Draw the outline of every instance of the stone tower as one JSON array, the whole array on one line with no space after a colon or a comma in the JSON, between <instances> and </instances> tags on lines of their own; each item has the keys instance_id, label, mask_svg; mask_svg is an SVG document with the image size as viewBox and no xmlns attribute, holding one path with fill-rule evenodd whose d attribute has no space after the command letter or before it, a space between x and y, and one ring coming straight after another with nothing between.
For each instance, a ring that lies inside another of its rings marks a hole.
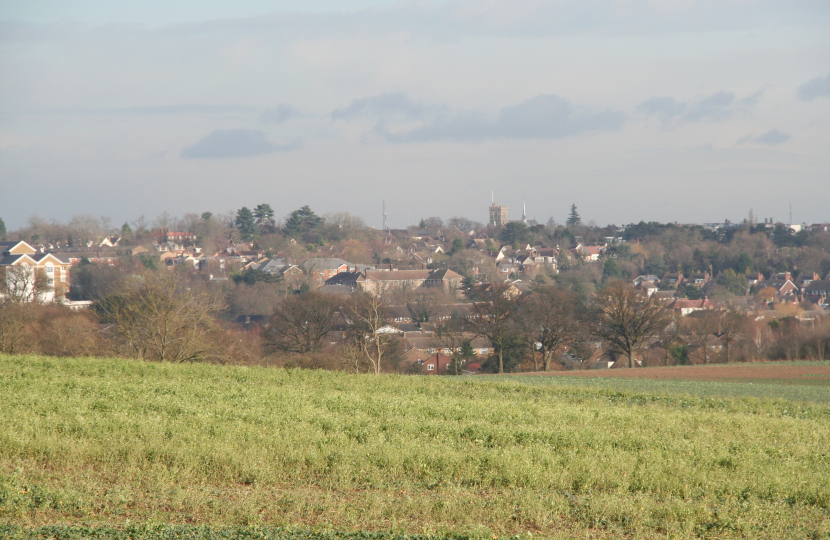
<instances>
[{"instance_id":1,"label":"stone tower","mask_svg":"<svg viewBox=\"0 0 830 540\"><path fill-rule=\"evenodd\" d=\"M491 205L489 208L489 224L498 227L504 226L508 221L508 206L500 206L493 200Z\"/></svg>"}]
</instances>

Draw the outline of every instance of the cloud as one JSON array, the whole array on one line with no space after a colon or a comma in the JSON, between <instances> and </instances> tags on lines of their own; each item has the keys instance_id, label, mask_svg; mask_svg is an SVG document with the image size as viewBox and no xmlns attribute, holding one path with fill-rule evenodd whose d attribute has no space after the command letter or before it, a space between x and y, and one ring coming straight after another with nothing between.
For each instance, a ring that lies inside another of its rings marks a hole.
<instances>
[{"instance_id":1,"label":"cloud","mask_svg":"<svg viewBox=\"0 0 830 540\"><path fill-rule=\"evenodd\" d=\"M271 124L280 124L292 119L300 117L301 115L300 111L292 106L280 104L275 108L266 110L261 114L259 118L261 122Z\"/></svg>"},{"instance_id":2,"label":"cloud","mask_svg":"<svg viewBox=\"0 0 830 540\"><path fill-rule=\"evenodd\" d=\"M817 98L830 96L830 73L825 77L818 77L800 86L797 91L799 99L806 101L810 101Z\"/></svg>"},{"instance_id":3,"label":"cloud","mask_svg":"<svg viewBox=\"0 0 830 540\"><path fill-rule=\"evenodd\" d=\"M674 97L653 97L638 105L637 110L647 115L654 115L659 117L665 121L671 118L679 116L686 111L686 104L677 102Z\"/></svg>"},{"instance_id":4,"label":"cloud","mask_svg":"<svg viewBox=\"0 0 830 540\"><path fill-rule=\"evenodd\" d=\"M332 119L349 121L364 118L377 118L382 122L396 117L401 118L420 120L429 115L446 110L446 106L436 105L428 105L411 99L402 93L387 93L353 100L349 106L334 110L331 114Z\"/></svg>"},{"instance_id":5,"label":"cloud","mask_svg":"<svg viewBox=\"0 0 830 540\"><path fill-rule=\"evenodd\" d=\"M109 108L96 110L96 112L111 113L125 113L145 115L186 114L207 114L240 113L249 113L255 111L255 107L236 105L213 105L191 104L177 104L179 105L161 106L137 107Z\"/></svg>"},{"instance_id":6,"label":"cloud","mask_svg":"<svg viewBox=\"0 0 830 540\"><path fill-rule=\"evenodd\" d=\"M702 98L681 103L672 97L653 97L638 105L637 110L647 116L655 116L661 119L665 125L671 121L699 122L703 120L717 121L731 117L741 111L752 107L760 100L761 92L757 92L751 96L741 99L736 99L734 92L721 91Z\"/></svg>"},{"instance_id":7,"label":"cloud","mask_svg":"<svg viewBox=\"0 0 830 540\"><path fill-rule=\"evenodd\" d=\"M389 141L398 143L432 141L436 140L479 141L495 139L554 139L572 136L588 131L609 130L618 130L627 118L624 114L608 110L599 112L575 106L564 98L554 95L540 95L516 105L502 108L495 119L488 119L484 114L473 111L463 111L453 114L439 114L417 127L400 131L376 130ZM410 111L410 118L417 117L416 111ZM362 109L355 107L355 112Z\"/></svg>"},{"instance_id":8,"label":"cloud","mask_svg":"<svg viewBox=\"0 0 830 540\"><path fill-rule=\"evenodd\" d=\"M753 137L752 135L748 135L742 138L738 141L739 144L748 143L753 143L774 146L787 142L792 137L788 134L782 133L777 129L773 129L757 137Z\"/></svg>"},{"instance_id":9,"label":"cloud","mask_svg":"<svg viewBox=\"0 0 830 540\"><path fill-rule=\"evenodd\" d=\"M276 145L268 141L264 133L260 130L234 129L232 130L218 130L209 134L193 145L184 149L181 154L182 158L190 159L240 157L249 157L293 149L292 145Z\"/></svg>"}]
</instances>

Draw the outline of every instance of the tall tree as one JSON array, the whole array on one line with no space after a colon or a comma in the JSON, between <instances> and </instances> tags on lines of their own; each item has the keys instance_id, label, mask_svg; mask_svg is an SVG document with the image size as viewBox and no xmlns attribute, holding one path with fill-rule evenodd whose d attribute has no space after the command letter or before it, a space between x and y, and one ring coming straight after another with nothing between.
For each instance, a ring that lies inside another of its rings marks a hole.
<instances>
[{"instance_id":1,"label":"tall tree","mask_svg":"<svg viewBox=\"0 0 830 540\"><path fill-rule=\"evenodd\" d=\"M0 218L0 241L6 241L7 239L7 231L6 226L2 218Z\"/></svg>"},{"instance_id":2,"label":"tall tree","mask_svg":"<svg viewBox=\"0 0 830 540\"><path fill-rule=\"evenodd\" d=\"M270 323L270 327L264 338L266 347L275 350L300 353L312 353L323 347L325 338L334 330L339 321L338 311L339 305L335 297L315 292L309 292L301 295L288 295L275 307Z\"/></svg>"},{"instance_id":3,"label":"tall tree","mask_svg":"<svg viewBox=\"0 0 830 540\"><path fill-rule=\"evenodd\" d=\"M535 291L523 302L521 310L517 318L527 339L534 351L539 350L542 356L544 371L549 371L556 351L562 346L569 343L577 333L579 323L576 318L577 298L574 294L551 286L543 286Z\"/></svg>"},{"instance_id":4,"label":"tall tree","mask_svg":"<svg viewBox=\"0 0 830 540\"><path fill-rule=\"evenodd\" d=\"M746 317L740 313L730 310L721 316L720 321L720 326L718 331L720 336L726 343L726 359L727 363L731 363L730 350L731 344L737 337L743 333L746 323Z\"/></svg>"},{"instance_id":5,"label":"tall tree","mask_svg":"<svg viewBox=\"0 0 830 540\"><path fill-rule=\"evenodd\" d=\"M264 204L264 203L256 206L254 210L254 215L256 219L256 223L259 225L261 229L265 230L272 226L273 224L274 211L269 204Z\"/></svg>"},{"instance_id":6,"label":"tall tree","mask_svg":"<svg viewBox=\"0 0 830 540\"><path fill-rule=\"evenodd\" d=\"M595 320L594 333L606 341L612 350L627 357L629 367L634 368L635 358L648 343L650 339L661 333L669 322L668 313L655 299L638 293L631 285L621 281L615 281L604 288L595 296Z\"/></svg>"},{"instance_id":7,"label":"tall tree","mask_svg":"<svg viewBox=\"0 0 830 540\"><path fill-rule=\"evenodd\" d=\"M571 227L581 224L581 218L578 212L577 213L577 208L575 204L572 204L569 216L567 220L566 219L566 224Z\"/></svg>"},{"instance_id":8,"label":"tall tree","mask_svg":"<svg viewBox=\"0 0 830 540\"><path fill-rule=\"evenodd\" d=\"M344 308L346 316L351 322L352 343L360 348L365 358L370 362L374 374L380 375L384 359L388 357L388 348L393 338L391 334L381 331L387 324L387 319L384 310L384 299L380 296L376 296L366 293L360 293L352 296Z\"/></svg>"},{"instance_id":9,"label":"tall tree","mask_svg":"<svg viewBox=\"0 0 830 540\"><path fill-rule=\"evenodd\" d=\"M709 363L709 348L707 342L709 337L717 333L719 326L719 317L715 312L709 311L701 311L693 313L687 317L687 325L690 333L694 335L703 351L705 365Z\"/></svg>"},{"instance_id":10,"label":"tall tree","mask_svg":"<svg viewBox=\"0 0 830 540\"><path fill-rule=\"evenodd\" d=\"M243 207L237 211L235 222L236 228L240 231L243 240L248 241L252 240L255 236L257 232L255 218L253 212L246 207Z\"/></svg>"},{"instance_id":11,"label":"tall tree","mask_svg":"<svg viewBox=\"0 0 830 540\"><path fill-rule=\"evenodd\" d=\"M292 212L286 219L284 224L284 228L287 234L294 236L298 236L302 237L310 231L320 228L323 224L323 219L315 214L307 204L299 209Z\"/></svg>"},{"instance_id":12,"label":"tall tree","mask_svg":"<svg viewBox=\"0 0 830 540\"><path fill-rule=\"evenodd\" d=\"M146 271L139 276L131 276L123 281L116 291L93 304L92 309L102 322L109 325L109 330L122 347L124 353L141 358L162 361L180 362L205 360L211 358L214 343L212 339L218 331L218 324L215 317L222 308L213 298L179 282L178 277L174 272L162 271Z\"/></svg>"},{"instance_id":13,"label":"tall tree","mask_svg":"<svg viewBox=\"0 0 830 540\"><path fill-rule=\"evenodd\" d=\"M516 311L517 303L510 292L508 284L500 283L493 283L487 289L477 292L472 311L476 333L487 338L491 342L498 358L498 373L504 373L504 356L505 350L510 344L510 340L513 335L514 317Z\"/></svg>"}]
</instances>

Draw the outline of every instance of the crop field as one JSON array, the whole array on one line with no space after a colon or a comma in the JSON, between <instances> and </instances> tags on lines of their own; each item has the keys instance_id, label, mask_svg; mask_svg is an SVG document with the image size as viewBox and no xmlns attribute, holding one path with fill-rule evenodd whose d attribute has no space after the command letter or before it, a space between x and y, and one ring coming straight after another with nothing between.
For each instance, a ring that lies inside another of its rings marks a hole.
<instances>
[{"instance_id":1,"label":"crop field","mask_svg":"<svg viewBox=\"0 0 830 540\"><path fill-rule=\"evenodd\" d=\"M773 399L783 399L830 404L830 361L795 361L742 364L731 364L625 369L570 371L498 376L530 384L620 390L624 391L705 397L719 397Z\"/></svg>"},{"instance_id":2,"label":"crop field","mask_svg":"<svg viewBox=\"0 0 830 540\"><path fill-rule=\"evenodd\" d=\"M670 383L753 386L748 383L552 377L438 377L353 375L327 372L189 364L175 365L112 359L60 359L32 356L0 356L0 536L19 538L232 538L411 538L438 537L505 538L830 538L830 405L824 400L777 394L774 389L827 390L825 385L768 384L762 395L694 392Z\"/></svg>"}]
</instances>

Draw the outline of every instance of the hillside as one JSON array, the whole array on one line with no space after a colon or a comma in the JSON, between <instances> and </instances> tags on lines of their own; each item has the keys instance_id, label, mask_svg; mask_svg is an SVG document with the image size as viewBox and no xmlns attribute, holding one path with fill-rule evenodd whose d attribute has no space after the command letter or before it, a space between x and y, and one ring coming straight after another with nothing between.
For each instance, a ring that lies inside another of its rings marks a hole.
<instances>
[{"instance_id":1,"label":"hillside","mask_svg":"<svg viewBox=\"0 0 830 540\"><path fill-rule=\"evenodd\" d=\"M187 364L179 365L108 359L61 359L30 356L0 356L0 522L25 527L55 524L101 525L120 528L132 523L310 527L348 531L398 531L406 533L468 534L479 537L519 534L566 538L605 537L827 538L830 532L830 405L754 398L696 397L576 386L580 383L532 384L510 379L349 375L327 372Z\"/></svg>"}]
</instances>

